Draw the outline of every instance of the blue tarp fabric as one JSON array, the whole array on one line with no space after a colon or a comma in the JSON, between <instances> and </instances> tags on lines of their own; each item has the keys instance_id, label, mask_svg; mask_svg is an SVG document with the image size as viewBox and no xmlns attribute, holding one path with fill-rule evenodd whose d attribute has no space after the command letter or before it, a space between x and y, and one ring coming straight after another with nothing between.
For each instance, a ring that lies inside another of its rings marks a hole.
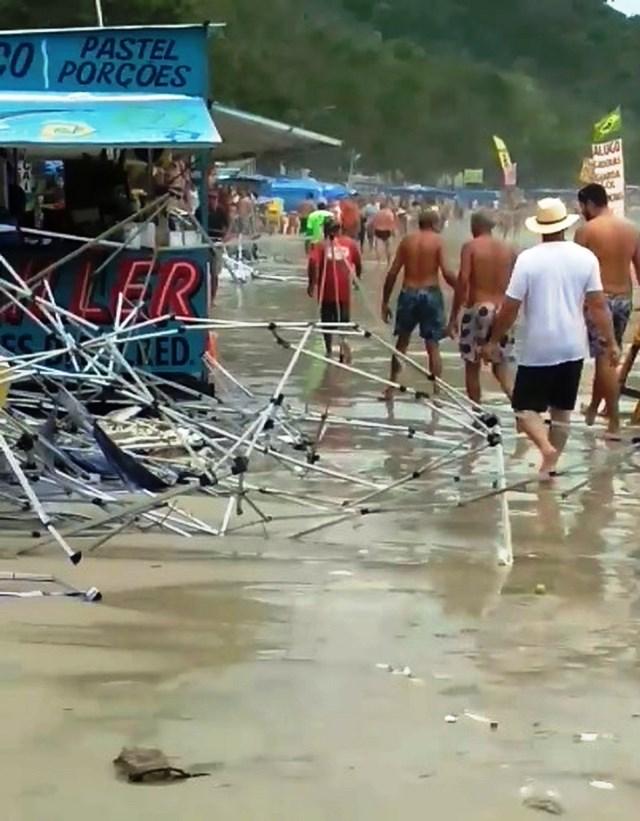
<instances>
[{"instance_id":1,"label":"blue tarp fabric","mask_svg":"<svg viewBox=\"0 0 640 821\"><path fill-rule=\"evenodd\" d=\"M260 196L264 198L274 197L283 200L285 210L290 211L296 210L299 204L311 194L316 202L321 199L332 200L339 200L348 196L348 189L342 185L330 183L323 183L311 178L275 178L264 184L259 191Z\"/></svg>"},{"instance_id":2,"label":"blue tarp fabric","mask_svg":"<svg viewBox=\"0 0 640 821\"><path fill-rule=\"evenodd\" d=\"M216 146L221 139L207 110L205 101L197 97L167 94L41 93L6 93L0 93L0 143L5 147L17 147L58 146L62 148L103 147L176 147L199 149Z\"/></svg>"}]
</instances>

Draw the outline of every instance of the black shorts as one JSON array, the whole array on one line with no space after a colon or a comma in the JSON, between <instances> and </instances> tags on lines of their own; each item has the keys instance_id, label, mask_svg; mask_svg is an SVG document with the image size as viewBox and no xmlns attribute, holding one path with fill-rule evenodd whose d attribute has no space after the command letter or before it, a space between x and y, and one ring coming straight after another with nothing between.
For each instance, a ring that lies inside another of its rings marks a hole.
<instances>
[{"instance_id":1,"label":"black shorts","mask_svg":"<svg viewBox=\"0 0 640 821\"><path fill-rule=\"evenodd\" d=\"M350 314L349 305L344 303L328 302L321 302L320 315L322 323L343 323L350 322Z\"/></svg>"},{"instance_id":2,"label":"black shorts","mask_svg":"<svg viewBox=\"0 0 640 821\"><path fill-rule=\"evenodd\" d=\"M375 233L376 238L384 242L389 241L392 235L392 231L386 230L380 230L376 229L374 233Z\"/></svg>"},{"instance_id":3,"label":"black shorts","mask_svg":"<svg viewBox=\"0 0 640 821\"><path fill-rule=\"evenodd\" d=\"M583 360L576 360L549 366L518 366L512 401L513 411L533 411L541 413L550 408L560 410L571 411L575 408L583 366Z\"/></svg>"}]
</instances>

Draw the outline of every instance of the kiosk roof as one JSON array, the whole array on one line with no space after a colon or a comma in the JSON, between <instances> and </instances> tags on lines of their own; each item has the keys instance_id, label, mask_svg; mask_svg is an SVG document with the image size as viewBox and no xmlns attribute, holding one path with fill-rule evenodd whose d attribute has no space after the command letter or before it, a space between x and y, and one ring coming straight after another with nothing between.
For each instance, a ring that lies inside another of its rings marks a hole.
<instances>
[{"instance_id":1,"label":"kiosk roof","mask_svg":"<svg viewBox=\"0 0 640 821\"><path fill-rule=\"evenodd\" d=\"M114 147L177 147L185 149L206 149L219 144L221 139L202 98L168 94L150 94L58 93L52 92L30 93L0 92L0 144L6 147L24 148L46 146L49 154L57 147L66 150L71 149Z\"/></svg>"}]
</instances>

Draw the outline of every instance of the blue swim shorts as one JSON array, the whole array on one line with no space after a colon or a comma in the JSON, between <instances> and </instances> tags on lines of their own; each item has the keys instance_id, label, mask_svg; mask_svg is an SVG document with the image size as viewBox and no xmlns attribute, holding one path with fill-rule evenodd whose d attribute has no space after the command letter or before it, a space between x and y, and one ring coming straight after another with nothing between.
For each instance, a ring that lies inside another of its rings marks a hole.
<instances>
[{"instance_id":1,"label":"blue swim shorts","mask_svg":"<svg viewBox=\"0 0 640 821\"><path fill-rule=\"evenodd\" d=\"M410 335L418 325L421 338L426 342L439 342L445 335L446 326L444 301L441 289L437 286L420 289L403 289L398 297L395 322L395 335Z\"/></svg>"}]
</instances>

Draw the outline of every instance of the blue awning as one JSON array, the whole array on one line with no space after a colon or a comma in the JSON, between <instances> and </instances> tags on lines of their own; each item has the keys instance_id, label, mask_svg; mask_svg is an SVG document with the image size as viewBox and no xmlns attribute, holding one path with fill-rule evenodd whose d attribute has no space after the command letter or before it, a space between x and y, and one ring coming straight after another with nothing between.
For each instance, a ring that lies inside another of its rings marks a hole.
<instances>
[{"instance_id":1,"label":"blue awning","mask_svg":"<svg viewBox=\"0 0 640 821\"><path fill-rule=\"evenodd\" d=\"M87 148L120 147L203 149L220 144L221 138L208 111L204 100L197 97L167 94L41 93L2 92L0 96L0 147L13 148L48 147L50 155L55 147L66 150Z\"/></svg>"}]
</instances>

